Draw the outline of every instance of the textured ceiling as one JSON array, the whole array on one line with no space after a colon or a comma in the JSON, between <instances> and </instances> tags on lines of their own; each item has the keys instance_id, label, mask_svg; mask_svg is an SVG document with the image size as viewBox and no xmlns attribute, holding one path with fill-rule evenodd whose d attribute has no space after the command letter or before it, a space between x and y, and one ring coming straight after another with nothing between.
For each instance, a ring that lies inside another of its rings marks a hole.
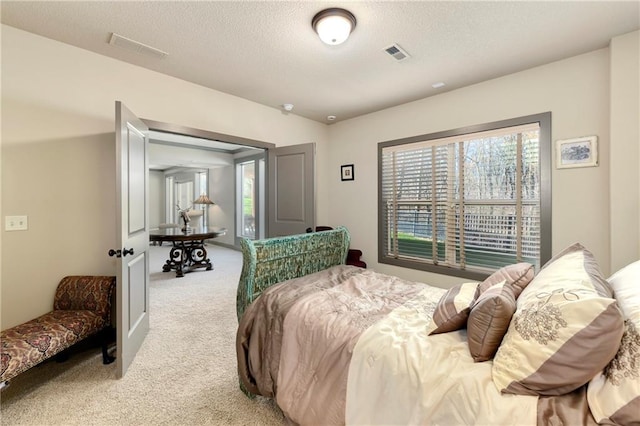
<instances>
[{"instance_id":1,"label":"textured ceiling","mask_svg":"<svg viewBox=\"0 0 640 426\"><path fill-rule=\"evenodd\" d=\"M538 2L430 2L371 1L349 2L226 1L222 2L148 1L144 2L110 1L57 2L1 1L1 21L5 24L276 108L285 103L295 104L292 113L326 123L328 115L335 115L339 121L608 46L611 37L640 29L640 5L638 1L614 2ZM345 7L357 17L357 27L347 42L338 46L324 46L309 25L314 14L326 7ZM107 43L112 32L167 52L168 56L162 59L142 55ZM410 59L398 63L383 51L396 42L411 55ZM442 89L431 88L437 82L447 83Z\"/></svg>"}]
</instances>

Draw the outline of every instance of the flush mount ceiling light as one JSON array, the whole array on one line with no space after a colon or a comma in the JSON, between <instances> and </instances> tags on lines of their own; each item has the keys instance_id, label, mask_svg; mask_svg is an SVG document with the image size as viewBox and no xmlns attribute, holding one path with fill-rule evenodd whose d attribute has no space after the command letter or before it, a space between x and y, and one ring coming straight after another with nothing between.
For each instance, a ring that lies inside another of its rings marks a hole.
<instances>
[{"instance_id":1,"label":"flush mount ceiling light","mask_svg":"<svg viewBox=\"0 0 640 426\"><path fill-rule=\"evenodd\" d=\"M337 45L343 43L349 36L356 25L356 18L352 13L344 9L338 8L329 8L319 12L312 18L312 26L323 42L330 45Z\"/></svg>"}]
</instances>

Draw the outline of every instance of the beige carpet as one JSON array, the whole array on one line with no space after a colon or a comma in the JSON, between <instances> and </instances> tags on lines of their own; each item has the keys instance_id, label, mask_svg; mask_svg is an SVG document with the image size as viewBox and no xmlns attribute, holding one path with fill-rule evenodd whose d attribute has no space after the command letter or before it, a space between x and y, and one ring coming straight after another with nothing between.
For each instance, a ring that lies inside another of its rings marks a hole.
<instances>
[{"instance_id":1,"label":"beige carpet","mask_svg":"<svg viewBox=\"0 0 640 426\"><path fill-rule=\"evenodd\" d=\"M235 335L237 324L235 309L236 289L241 268L241 253L217 246L207 246L214 265L214 271L199 270L177 279L174 273L159 273L170 247L151 247L150 332L125 377L119 380L115 379L115 364L103 366L99 348L93 347L74 354L64 363L46 362L18 376L1 395L0 411L2 425L237 425L283 425L285 420L273 401L263 398L249 399L240 392L236 376Z\"/></svg>"}]
</instances>

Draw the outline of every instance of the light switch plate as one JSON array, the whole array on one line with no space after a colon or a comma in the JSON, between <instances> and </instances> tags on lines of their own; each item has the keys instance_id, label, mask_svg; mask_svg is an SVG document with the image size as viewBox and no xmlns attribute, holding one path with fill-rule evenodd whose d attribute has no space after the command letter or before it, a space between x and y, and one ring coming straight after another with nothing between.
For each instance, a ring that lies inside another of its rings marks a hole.
<instances>
[{"instance_id":1,"label":"light switch plate","mask_svg":"<svg viewBox=\"0 0 640 426\"><path fill-rule=\"evenodd\" d=\"M5 231L11 231L28 230L28 220L27 216L5 216Z\"/></svg>"}]
</instances>

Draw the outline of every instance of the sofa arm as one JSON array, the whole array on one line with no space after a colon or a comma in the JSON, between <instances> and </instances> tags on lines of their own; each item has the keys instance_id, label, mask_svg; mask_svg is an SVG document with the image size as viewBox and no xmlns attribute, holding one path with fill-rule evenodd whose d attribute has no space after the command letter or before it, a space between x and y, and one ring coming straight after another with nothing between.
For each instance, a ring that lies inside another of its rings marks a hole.
<instances>
[{"instance_id":1,"label":"sofa arm","mask_svg":"<svg viewBox=\"0 0 640 426\"><path fill-rule=\"evenodd\" d=\"M116 281L115 276L67 276L62 279L57 288L54 301L54 310L89 310L104 318L108 322L110 318L111 310L111 297Z\"/></svg>"}]
</instances>

